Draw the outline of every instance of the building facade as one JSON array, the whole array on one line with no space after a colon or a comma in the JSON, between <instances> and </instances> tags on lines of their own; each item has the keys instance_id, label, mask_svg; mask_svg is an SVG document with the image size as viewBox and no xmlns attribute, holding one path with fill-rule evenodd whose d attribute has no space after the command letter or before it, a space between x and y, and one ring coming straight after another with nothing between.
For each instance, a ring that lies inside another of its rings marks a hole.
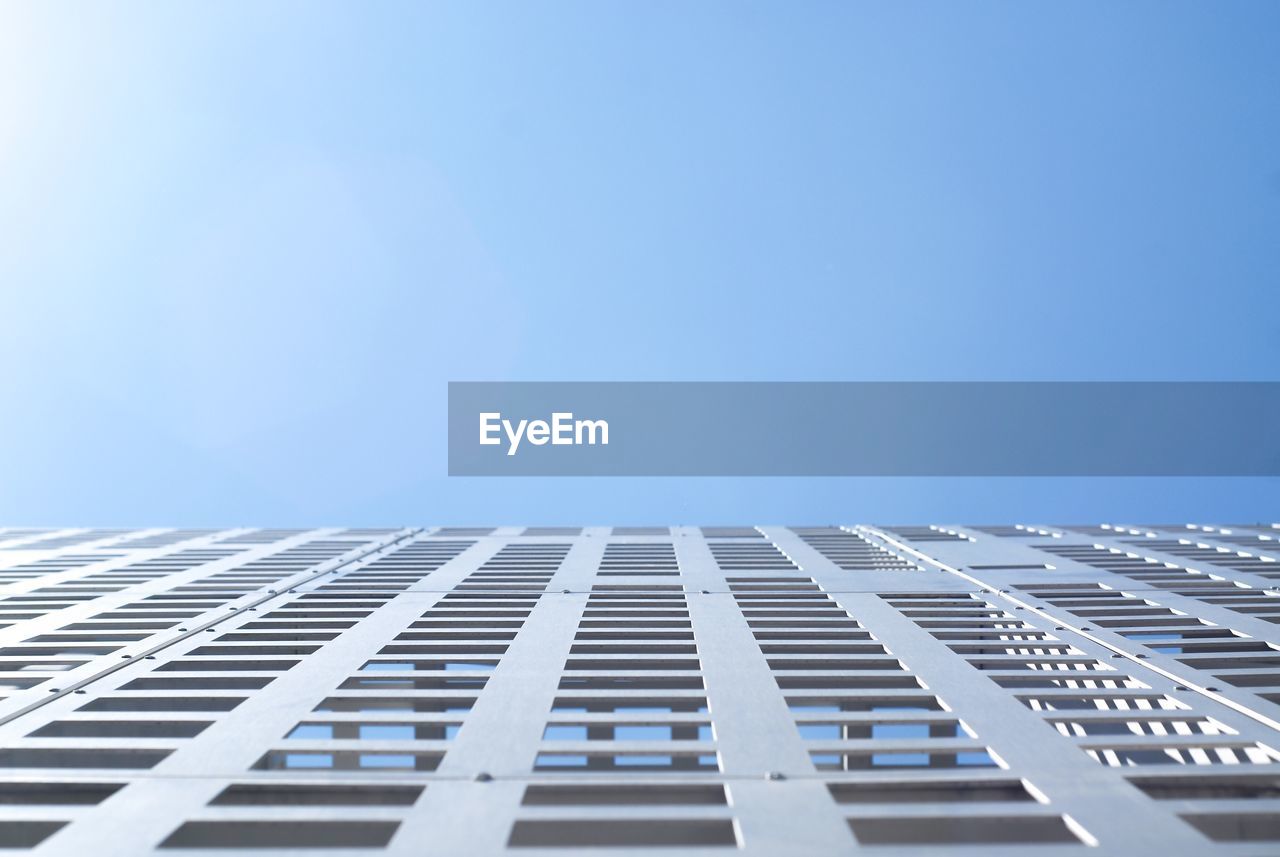
<instances>
[{"instance_id":1,"label":"building facade","mask_svg":"<svg viewBox=\"0 0 1280 857\"><path fill-rule=\"evenodd\" d=\"M792 855L965 853L1179 855L1280 854L1280 524L1236 526L848 526L146 530L0 530L0 846L51 856L208 853L443 854L651 853Z\"/></svg>"}]
</instances>

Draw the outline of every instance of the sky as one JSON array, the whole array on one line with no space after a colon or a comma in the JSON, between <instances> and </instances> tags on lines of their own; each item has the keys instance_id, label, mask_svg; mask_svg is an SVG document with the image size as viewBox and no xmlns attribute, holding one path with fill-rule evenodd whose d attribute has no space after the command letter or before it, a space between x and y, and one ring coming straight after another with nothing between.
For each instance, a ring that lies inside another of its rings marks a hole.
<instances>
[{"instance_id":1,"label":"sky","mask_svg":"<svg viewBox=\"0 0 1280 857\"><path fill-rule=\"evenodd\" d=\"M1280 519L1280 479L471 479L446 476L445 384L460 380L1280 380L1280 4L1269 2L964 3L280 2L48 2L0 1L0 522L12 525L287 525L919 522L1242 521Z\"/></svg>"}]
</instances>

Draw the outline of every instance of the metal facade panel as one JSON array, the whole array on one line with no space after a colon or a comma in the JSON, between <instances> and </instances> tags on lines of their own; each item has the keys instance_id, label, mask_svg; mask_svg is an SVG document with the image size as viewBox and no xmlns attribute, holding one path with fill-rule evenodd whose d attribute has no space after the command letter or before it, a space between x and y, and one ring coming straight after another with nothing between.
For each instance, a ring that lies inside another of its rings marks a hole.
<instances>
[{"instance_id":1,"label":"metal facade panel","mask_svg":"<svg viewBox=\"0 0 1280 857\"><path fill-rule=\"evenodd\" d=\"M0 844L41 854L239 853L464 854L595 852L720 854L953 853L1273 853L1280 848L1280 653L1277 643L1280 565L1271 526L1127 525L955 526L462 527L295 530L0 530Z\"/></svg>"}]
</instances>

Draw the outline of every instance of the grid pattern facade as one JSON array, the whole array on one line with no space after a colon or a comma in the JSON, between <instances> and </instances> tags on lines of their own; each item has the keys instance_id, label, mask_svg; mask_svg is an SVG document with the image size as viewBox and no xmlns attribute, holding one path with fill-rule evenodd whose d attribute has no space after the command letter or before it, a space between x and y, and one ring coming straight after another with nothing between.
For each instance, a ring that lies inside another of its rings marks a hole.
<instances>
[{"instance_id":1,"label":"grid pattern facade","mask_svg":"<svg viewBox=\"0 0 1280 857\"><path fill-rule=\"evenodd\" d=\"M1279 854L1280 842L1280 525L1158 525L558 527L216 530L0 529L0 847L40 854L254 853L535 855L563 851L702 854L977 853L993 849L1022 854Z\"/></svg>"}]
</instances>

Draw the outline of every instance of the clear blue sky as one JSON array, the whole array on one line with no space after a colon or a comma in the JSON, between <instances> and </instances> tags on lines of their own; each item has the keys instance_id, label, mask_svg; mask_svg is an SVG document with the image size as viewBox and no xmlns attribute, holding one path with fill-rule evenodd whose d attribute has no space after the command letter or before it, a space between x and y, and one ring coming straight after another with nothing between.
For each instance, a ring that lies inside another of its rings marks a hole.
<instances>
[{"instance_id":1,"label":"clear blue sky","mask_svg":"<svg viewBox=\"0 0 1280 857\"><path fill-rule=\"evenodd\" d=\"M447 380L1280 379L1280 2L911 3L12 2L0 5L0 518L14 524L571 523L1248 519L1280 517L1278 480L449 479L445 474L445 387Z\"/></svg>"}]
</instances>

